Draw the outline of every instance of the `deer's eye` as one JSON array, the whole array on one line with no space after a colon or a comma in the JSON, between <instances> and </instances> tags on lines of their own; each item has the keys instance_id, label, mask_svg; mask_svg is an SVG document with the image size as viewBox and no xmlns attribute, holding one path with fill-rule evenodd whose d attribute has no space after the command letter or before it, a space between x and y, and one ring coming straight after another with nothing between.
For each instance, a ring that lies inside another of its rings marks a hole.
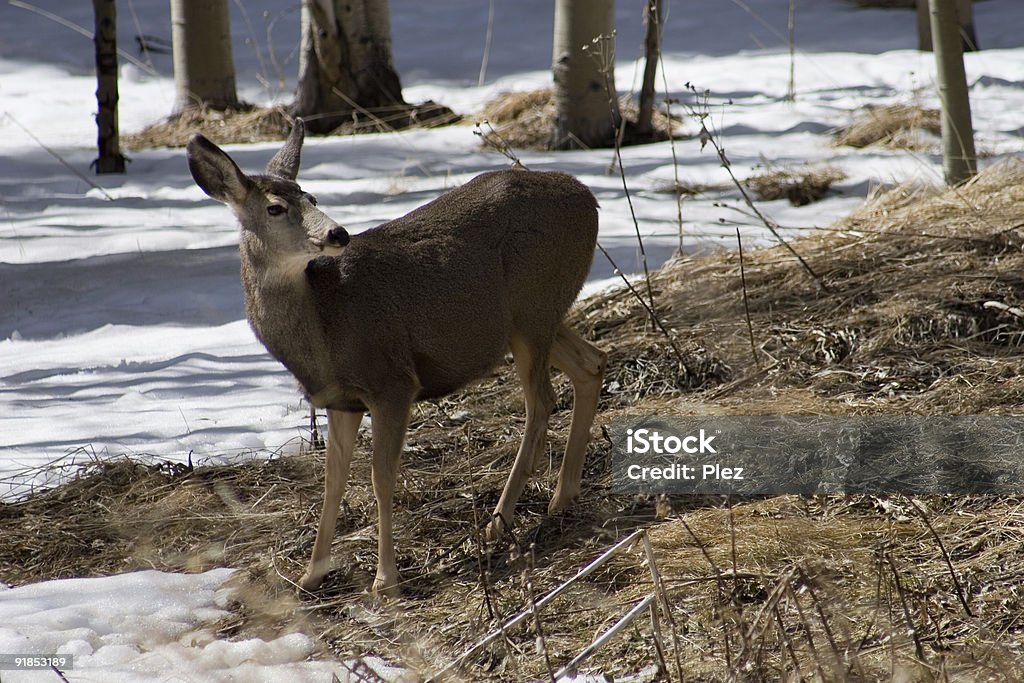
<instances>
[{"instance_id":1,"label":"deer's eye","mask_svg":"<svg viewBox=\"0 0 1024 683\"><path fill-rule=\"evenodd\" d=\"M267 206L267 213L271 216L279 216L286 213L287 209L284 205L278 204L272 204Z\"/></svg>"}]
</instances>

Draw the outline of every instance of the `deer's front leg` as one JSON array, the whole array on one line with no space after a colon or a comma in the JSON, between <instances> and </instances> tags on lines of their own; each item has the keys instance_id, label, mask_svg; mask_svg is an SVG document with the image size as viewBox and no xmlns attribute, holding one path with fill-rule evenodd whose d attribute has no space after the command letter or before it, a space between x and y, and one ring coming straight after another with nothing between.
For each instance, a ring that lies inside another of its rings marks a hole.
<instances>
[{"instance_id":1,"label":"deer's front leg","mask_svg":"<svg viewBox=\"0 0 1024 683\"><path fill-rule=\"evenodd\" d=\"M347 482L359 426L363 416L362 412L348 412L328 410L328 439L326 459L325 490L322 511L312 555L307 570L298 583L304 590L314 590L320 586L325 575L330 569L330 556L339 508Z\"/></svg>"},{"instance_id":2,"label":"deer's front leg","mask_svg":"<svg viewBox=\"0 0 1024 683\"><path fill-rule=\"evenodd\" d=\"M371 591L375 596L399 597L399 577L395 555L392 524L394 491L411 405L411 399L404 401L397 401L369 406L372 422L372 441L373 445L372 468L372 483L378 510L378 564Z\"/></svg>"}]
</instances>

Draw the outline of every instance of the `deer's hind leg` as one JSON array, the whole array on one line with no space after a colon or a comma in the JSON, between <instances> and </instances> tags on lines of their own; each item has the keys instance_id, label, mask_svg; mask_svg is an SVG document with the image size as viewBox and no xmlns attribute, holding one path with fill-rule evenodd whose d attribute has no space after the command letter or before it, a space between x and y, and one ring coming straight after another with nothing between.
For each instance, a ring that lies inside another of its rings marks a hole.
<instances>
[{"instance_id":1,"label":"deer's hind leg","mask_svg":"<svg viewBox=\"0 0 1024 683\"><path fill-rule=\"evenodd\" d=\"M519 336L512 336L510 346L524 392L526 415L526 420L523 438L508 479L494 512L494 516L488 529L488 537L493 540L499 537L504 530L511 527L516 504L534 470L537 457L544 447L549 418L554 406L554 395L550 380L550 339L529 339Z\"/></svg>"},{"instance_id":2,"label":"deer's hind leg","mask_svg":"<svg viewBox=\"0 0 1024 683\"><path fill-rule=\"evenodd\" d=\"M586 450L590 437L590 429L594 420L608 354L584 340L572 329L563 324L558 329L551 353L551 364L568 376L573 385L574 399L570 432L555 491L549 505L549 515L565 510L578 494Z\"/></svg>"},{"instance_id":3,"label":"deer's hind leg","mask_svg":"<svg viewBox=\"0 0 1024 683\"><path fill-rule=\"evenodd\" d=\"M362 412L348 412L328 410L328 439L326 459L325 490L322 511L312 555L306 571L299 583L303 589L312 590L318 588L330 567L331 544L333 540L339 508L346 487L359 426L363 416Z\"/></svg>"}]
</instances>

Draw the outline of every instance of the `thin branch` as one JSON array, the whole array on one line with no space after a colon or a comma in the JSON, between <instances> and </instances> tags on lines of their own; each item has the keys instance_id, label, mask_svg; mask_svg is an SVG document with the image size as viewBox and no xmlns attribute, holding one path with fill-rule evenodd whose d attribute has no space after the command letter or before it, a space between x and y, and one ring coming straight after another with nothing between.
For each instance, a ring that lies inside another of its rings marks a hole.
<instances>
[{"instance_id":1,"label":"thin branch","mask_svg":"<svg viewBox=\"0 0 1024 683\"><path fill-rule=\"evenodd\" d=\"M71 21L22 0L8 0L8 4L12 6L30 11L72 30L90 40L94 40L94 33L83 27ZM118 55L141 69L152 76L159 76L159 74L149 65L139 60L132 55L119 48L117 51Z\"/></svg>"},{"instance_id":2,"label":"thin branch","mask_svg":"<svg viewBox=\"0 0 1024 683\"><path fill-rule=\"evenodd\" d=\"M621 143L625 128L624 119L618 111L616 94L611 84L610 71L615 66L609 62L606 48L600 51L603 61L601 67L606 93L609 100L609 111L615 131L614 146L614 152L624 193L629 209L638 245L651 310L655 309L655 304L650 272L645 248L628 185L621 155ZM614 51L614 36L601 36L601 41L610 41Z\"/></svg>"},{"instance_id":3,"label":"thin branch","mask_svg":"<svg viewBox=\"0 0 1024 683\"><path fill-rule=\"evenodd\" d=\"M59 154L40 140L39 138L23 125L9 112L5 112L5 116L37 143L40 147L71 172L80 179L102 194L109 201L114 201L114 197L109 194L105 189L73 166Z\"/></svg>"},{"instance_id":4,"label":"thin branch","mask_svg":"<svg viewBox=\"0 0 1024 683\"><path fill-rule=\"evenodd\" d=\"M613 268L615 273L623 282L630 292L645 309L658 329L664 334L680 364L685 368L687 367L681 351L671 333L666 329L654 310L647 303L624 274L606 249L598 242L596 246L608 261Z\"/></svg>"}]
</instances>

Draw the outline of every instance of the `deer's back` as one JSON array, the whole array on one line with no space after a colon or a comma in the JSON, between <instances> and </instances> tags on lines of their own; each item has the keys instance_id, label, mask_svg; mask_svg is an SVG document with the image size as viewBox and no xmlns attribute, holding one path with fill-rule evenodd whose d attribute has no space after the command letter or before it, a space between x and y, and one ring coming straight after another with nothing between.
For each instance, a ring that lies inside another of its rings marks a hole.
<instances>
[{"instance_id":1,"label":"deer's back","mask_svg":"<svg viewBox=\"0 0 1024 683\"><path fill-rule=\"evenodd\" d=\"M558 300L565 312L577 295L590 269L597 237L597 201L586 186L565 173L510 170L483 174L410 213L354 238L353 246L365 245L386 254L390 250L398 261L416 260L430 265L435 278L465 282L466 273L482 279L471 284L473 290L499 287L508 298L517 299L535 292L544 292L544 300ZM423 284L410 282L409 287Z\"/></svg>"},{"instance_id":2,"label":"deer's back","mask_svg":"<svg viewBox=\"0 0 1024 683\"><path fill-rule=\"evenodd\" d=\"M587 277L597 237L597 201L586 187L566 174L522 171L504 171L485 174L402 217L355 236L342 254L332 259L337 272L312 283L330 337L355 336L357 348L347 348L337 364L346 366L356 360L365 370L378 358L386 359L390 371L413 373L422 388L421 397L443 395L486 373L503 357L512 331L553 335Z\"/></svg>"}]
</instances>

